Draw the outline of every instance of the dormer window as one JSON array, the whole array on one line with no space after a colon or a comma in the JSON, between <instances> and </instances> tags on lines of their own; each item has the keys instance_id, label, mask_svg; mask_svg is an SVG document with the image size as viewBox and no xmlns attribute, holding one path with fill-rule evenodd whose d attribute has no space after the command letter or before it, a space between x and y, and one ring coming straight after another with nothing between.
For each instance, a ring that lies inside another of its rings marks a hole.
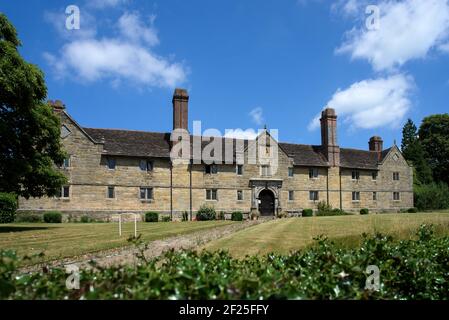
<instances>
[{"instance_id":1,"label":"dormer window","mask_svg":"<svg viewBox=\"0 0 449 320\"><path fill-rule=\"evenodd\" d=\"M360 172L355 170L353 171L352 172L352 180L358 180L356 181L360 180Z\"/></svg>"},{"instance_id":2,"label":"dormer window","mask_svg":"<svg viewBox=\"0 0 449 320\"><path fill-rule=\"evenodd\" d=\"M107 158L107 168L110 170L115 170L116 166L116 159L112 158Z\"/></svg>"},{"instance_id":3,"label":"dormer window","mask_svg":"<svg viewBox=\"0 0 449 320\"><path fill-rule=\"evenodd\" d=\"M310 168L309 171L309 179L317 179L319 174L318 169L316 168Z\"/></svg>"},{"instance_id":4,"label":"dormer window","mask_svg":"<svg viewBox=\"0 0 449 320\"><path fill-rule=\"evenodd\" d=\"M205 173L208 174L216 174L218 173L218 169L217 165L213 164L211 165L205 165Z\"/></svg>"}]
</instances>

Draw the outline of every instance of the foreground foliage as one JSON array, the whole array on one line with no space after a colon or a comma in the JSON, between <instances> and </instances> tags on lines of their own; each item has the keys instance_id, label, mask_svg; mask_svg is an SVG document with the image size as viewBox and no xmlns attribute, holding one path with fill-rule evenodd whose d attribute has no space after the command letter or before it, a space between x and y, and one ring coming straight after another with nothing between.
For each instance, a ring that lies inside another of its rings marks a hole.
<instances>
[{"instance_id":1,"label":"foreground foliage","mask_svg":"<svg viewBox=\"0 0 449 320\"><path fill-rule=\"evenodd\" d=\"M5 299L269 299L412 299L447 299L449 290L449 237L437 238L430 227L423 226L419 229L417 239L397 242L380 234L370 237L365 236L362 245L356 249L340 249L324 238L319 238L315 246L305 251L284 255L270 254L262 257L253 256L240 260L232 258L229 254L223 251L213 253L205 251L199 253L192 251L168 252L158 259L147 260L140 254L140 264L135 267L113 267L82 270L80 276L80 290L67 290L65 284L68 275L61 269L53 269L42 272L18 275L17 266L20 259L12 251L0 252L0 298ZM380 270L380 292L365 290L367 275L365 271L368 265L377 265Z\"/></svg>"},{"instance_id":2,"label":"foreground foliage","mask_svg":"<svg viewBox=\"0 0 449 320\"><path fill-rule=\"evenodd\" d=\"M10 193L1 193L0 191L0 223L10 223L14 221L15 219L17 207L17 200L15 195Z\"/></svg>"}]
</instances>

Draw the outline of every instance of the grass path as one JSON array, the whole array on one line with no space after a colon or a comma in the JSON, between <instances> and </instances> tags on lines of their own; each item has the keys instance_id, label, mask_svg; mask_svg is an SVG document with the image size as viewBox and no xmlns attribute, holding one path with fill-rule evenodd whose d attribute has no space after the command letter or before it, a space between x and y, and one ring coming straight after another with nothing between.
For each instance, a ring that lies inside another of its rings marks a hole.
<instances>
[{"instance_id":1,"label":"grass path","mask_svg":"<svg viewBox=\"0 0 449 320\"><path fill-rule=\"evenodd\" d=\"M424 223L436 225L439 233L449 234L449 213L443 213L383 214L362 216L358 215L327 217L293 218L275 220L249 228L211 242L202 247L209 250L227 249L233 256L242 257L248 254L263 254L271 252L278 252L285 253L312 245L314 238L320 235L325 235L343 245L356 245L360 241L362 233L371 233L380 232L393 235L399 238L408 238L413 236L420 225Z\"/></svg>"},{"instance_id":2,"label":"grass path","mask_svg":"<svg viewBox=\"0 0 449 320\"><path fill-rule=\"evenodd\" d=\"M122 236L118 235L118 223L70 223L56 224L34 223L18 223L14 224L0 225L0 250L9 249L15 250L22 255L28 254L29 255L36 254L41 252L45 252L44 260L52 260L105 250L122 247L129 245L127 238L134 234L134 222L123 223ZM138 234L142 234L142 239L146 241L152 241L180 235L189 234L195 232L228 225L235 223L230 221L207 221L203 222L181 222L137 223Z\"/></svg>"}]
</instances>

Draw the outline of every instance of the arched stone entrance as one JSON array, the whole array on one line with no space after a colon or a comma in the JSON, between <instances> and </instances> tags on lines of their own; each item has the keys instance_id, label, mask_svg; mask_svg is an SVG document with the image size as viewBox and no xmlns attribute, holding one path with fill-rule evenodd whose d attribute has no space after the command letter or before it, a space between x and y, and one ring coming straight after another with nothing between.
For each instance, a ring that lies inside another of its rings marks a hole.
<instances>
[{"instance_id":1,"label":"arched stone entrance","mask_svg":"<svg viewBox=\"0 0 449 320\"><path fill-rule=\"evenodd\" d=\"M267 189L263 189L259 194L259 198L258 196L259 202L259 212L261 216L274 216L275 214L275 196L274 194L271 190Z\"/></svg>"}]
</instances>

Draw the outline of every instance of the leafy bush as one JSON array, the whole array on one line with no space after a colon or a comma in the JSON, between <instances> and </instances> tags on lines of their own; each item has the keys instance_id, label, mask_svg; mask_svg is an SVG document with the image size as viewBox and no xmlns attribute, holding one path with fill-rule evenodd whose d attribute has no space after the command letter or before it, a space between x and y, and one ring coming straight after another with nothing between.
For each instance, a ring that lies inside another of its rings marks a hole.
<instances>
[{"instance_id":1,"label":"leafy bush","mask_svg":"<svg viewBox=\"0 0 449 320\"><path fill-rule=\"evenodd\" d=\"M199 221L204 221L215 220L216 218L216 212L213 206L202 205L198 211L196 215L196 220Z\"/></svg>"},{"instance_id":2,"label":"leafy bush","mask_svg":"<svg viewBox=\"0 0 449 320\"><path fill-rule=\"evenodd\" d=\"M360 214L362 215L366 215L369 214L369 209L365 208L363 208L360 210Z\"/></svg>"},{"instance_id":3,"label":"leafy bush","mask_svg":"<svg viewBox=\"0 0 449 320\"><path fill-rule=\"evenodd\" d=\"M163 216L162 218L162 222L171 222L172 220L170 216Z\"/></svg>"},{"instance_id":4,"label":"leafy bush","mask_svg":"<svg viewBox=\"0 0 449 320\"><path fill-rule=\"evenodd\" d=\"M0 223L10 223L14 221L15 219L16 212L17 208L17 202L16 197L14 194L8 193L0 193Z\"/></svg>"},{"instance_id":5,"label":"leafy bush","mask_svg":"<svg viewBox=\"0 0 449 320\"><path fill-rule=\"evenodd\" d=\"M328 204L328 203L324 201L320 201L317 206L318 212L317 216L318 215L327 215L328 212L332 211L332 206Z\"/></svg>"},{"instance_id":6,"label":"leafy bush","mask_svg":"<svg viewBox=\"0 0 449 320\"><path fill-rule=\"evenodd\" d=\"M311 209L303 209L302 214L303 217L309 217L313 216L313 210Z\"/></svg>"},{"instance_id":7,"label":"leafy bush","mask_svg":"<svg viewBox=\"0 0 449 320\"><path fill-rule=\"evenodd\" d=\"M237 212L232 212L231 216L231 220L234 221L243 221L243 213L239 211L235 211Z\"/></svg>"},{"instance_id":8,"label":"leafy bush","mask_svg":"<svg viewBox=\"0 0 449 320\"><path fill-rule=\"evenodd\" d=\"M17 216L15 220L17 222L38 223L43 221L42 216L37 214L21 214Z\"/></svg>"},{"instance_id":9,"label":"leafy bush","mask_svg":"<svg viewBox=\"0 0 449 320\"><path fill-rule=\"evenodd\" d=\"M449 208L449 188L446 184L442 183L430 183L432 184L420 185L414 185L414 202L416 207L420 210L432 210L445 209Z\"/></svg>"},{"instance_id":10,"label":"leafy bush","mask_svg":"<svg viewBox=\"0 0 449 320\"><path fill-rule=\"evenodd\" d=\"M59 212L55 211L52 211L44 213L43 218L44 222L49 223L61 223L62 221L62 214Z\"/></svg>"},{"instance_id":11,"label":"leafy bush","mask_svg":"<svg viewBox=\"0 0 449 320\"><path fill-rule=\"evenodd\" d=\"M83 223L87 223L92 222L92 221L90 217L86 215L85 215L81 217L80 221Z\"/></svg>"},{"instance_id":12,"label":"leafy bush","mask_svg":"<svg viewBox=\"0 0 449 320\"><path fill-rule=\"evenodd\" d=\"M0 299L16 300L23 299L148 299L183 299L187 300L226 299L338 299L438 300L447 298L449 287L447 276L449 272L449 256L446 251L449 246L449 236L437 238L430 227L421 226L415 240L394 241L393 238L380 235L364 236L358 248L342 248L322 237L316 239L315 245L305 250L286 254L268 254L264 256L250 256L240 259L233 258L227 252L169 251L159 258L144 260L137 264L128 266L113 266L101 268L84 268L80 270L80 290L67 290L65 283L67 276L64 268L54 268L21 274L18 269L21 260L13 251L0 251ZM364 289L368 275L366 271L368 265L376 265L381 271L381 286L379 291ZM211 269L215 272L203 272Z\"/></svg>"},{"instance_id":13,"label":"leafy bush","mask_svg":"<svg viewBox=\"0 0 449 320\"><path fill-rule=\"evenodd\" d=\"M189 213L186 211L184 211L182 215L182 221L188 221L189 219Z\"/></svg>"},{"instance_id":14,"label":"leafy bush","mask_svg":"<svg viewBox=\"0 0 449 320\"><path fill-rule=\"evenodd\" d=\"M146 212L145 215L145 222L158 222L159 220L159 213L155 212Z\"/></svg>"},{"instance_id":15,"label":"leafy bush","mask_svg":"<svg viewBox=\"0 0 449 320\"><path fill-rule=\"evenodd\" d=\"M329 205L326 205L322 207L321 210L319 208L316 214L316 216L335 216L348 215L350 214L338 208L331 209L333 208Z\"/></svg>"},{"instance_id":16,"label":"leafy bush","mask_svg":"<svg viewBox=\"0 0 449 320\"><path fill-rule=\"evenodd\" d=\"M417 213L418 211L419 210L415 207L411 207L413 208L410 208L406 211L409 213Z\"/></svg>"}]
</instances>

